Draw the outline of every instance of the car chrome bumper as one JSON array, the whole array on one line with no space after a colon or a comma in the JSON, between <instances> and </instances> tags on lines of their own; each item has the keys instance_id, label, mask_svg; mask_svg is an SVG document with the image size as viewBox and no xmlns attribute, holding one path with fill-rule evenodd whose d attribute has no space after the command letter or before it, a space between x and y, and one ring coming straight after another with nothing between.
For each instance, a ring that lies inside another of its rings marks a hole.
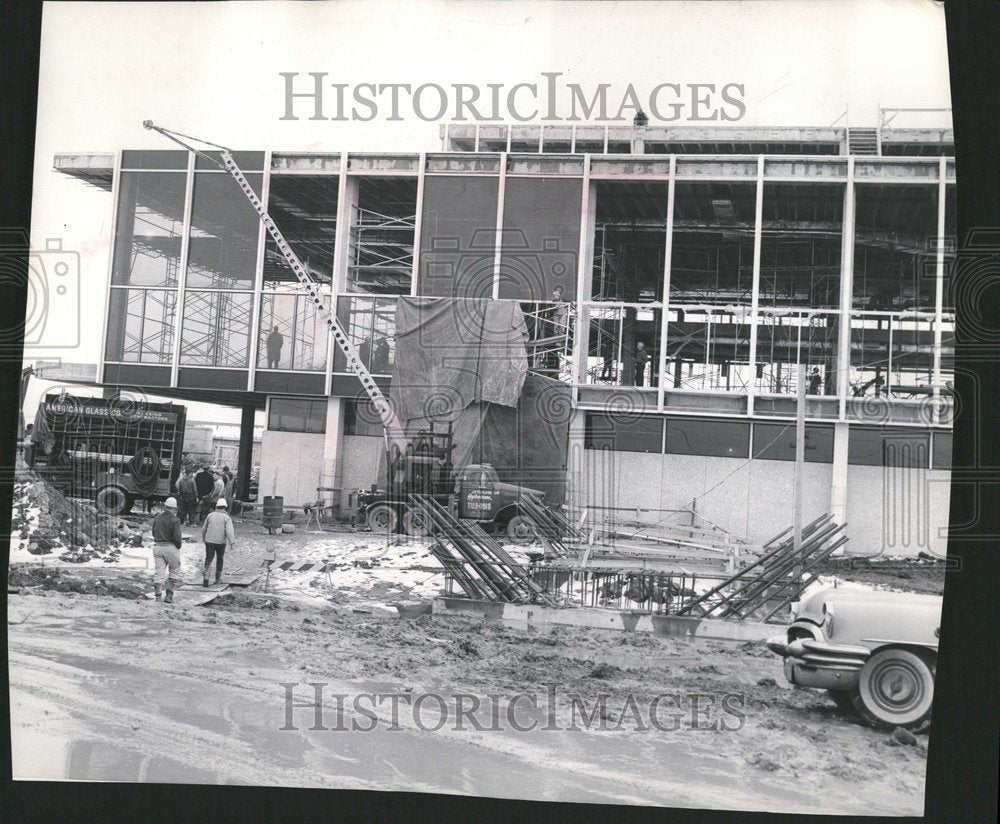
<instances>
[{"instance_id":1,"label":"car chrome bumper","mask_svg":"<svg viewBox=\"0 0 1000 824\"><path fill-rule=\"evenodd\" d=\"M787 680L797 686L825 689L850 690L858 685L861 670L869 657L870 651L864 647L832 643L813 639L798 639L789 643L784 636L776 636L768 639L767 644L770 649L784 658L784 673Z\"/></svg>"}]
</instances>

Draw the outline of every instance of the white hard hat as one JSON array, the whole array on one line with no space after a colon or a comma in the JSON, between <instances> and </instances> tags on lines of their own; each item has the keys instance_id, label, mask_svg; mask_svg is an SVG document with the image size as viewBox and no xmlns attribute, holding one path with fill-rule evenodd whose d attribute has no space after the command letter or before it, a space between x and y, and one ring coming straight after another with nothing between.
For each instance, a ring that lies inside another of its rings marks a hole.
<instances>
[{"instance_id":1,"label":"white hard hat","mask_svg":"<svg viewBox=\"0 0 1000 824\"><path fill-rule=\"evenodd\" d=\"M217 501L216 506L216 508L227 508L227 503L226 499L222 498L221 498Z\"/></svg>"},{"instance_id":2,"label":"white hard hat","mask_svg":"<svg viewBox=\"0 0 1000 824\"><path fill-rule=\"evenodd\" d=\"M176 498L172 497L168 497L163 504L167 508L172 508L177 509L177 502Z\"/></svg>"}]
</instances>

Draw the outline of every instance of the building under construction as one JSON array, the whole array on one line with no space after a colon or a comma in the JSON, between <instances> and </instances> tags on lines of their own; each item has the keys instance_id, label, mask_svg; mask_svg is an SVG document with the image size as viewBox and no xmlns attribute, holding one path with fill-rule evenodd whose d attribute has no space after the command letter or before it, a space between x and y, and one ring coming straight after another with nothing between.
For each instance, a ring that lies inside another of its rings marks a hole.
<instances>
[{"instance_id":1,"label":"building under construction","mask_svg":"<svg viewBox=\"0 0 1000 824\"><path fill-rule=\"evenodd\" d=\"M388 395L396 361L396 305L407 296L518 300L528 329L530 370L569 386L568 437L565 502L571 509L655 521L668 512L692 507L706 520L760 545L790 523L799 365L805 365L806 419L802 489L806 522L828 513L845 527L852 551L911 555L944 548L948 518L953 391L954 311L948 272L955 248L955 177L951 129L895 128L901 113L882 110L876 128L651 127L460 125L441 127L441 151L404 153L245 151L234 156L308 271L333 303L364 363ZM55 169L109 192L112 222L100 384L241 407L249 457L255 410L267 409L261 451L260 491L294 505L316 500L318 487L344 508L353 490L376 483L384 447L379 421L310 299L232 178L193 152L125 149L106 154L58 154Z\"/></svg>"}]
</instances>

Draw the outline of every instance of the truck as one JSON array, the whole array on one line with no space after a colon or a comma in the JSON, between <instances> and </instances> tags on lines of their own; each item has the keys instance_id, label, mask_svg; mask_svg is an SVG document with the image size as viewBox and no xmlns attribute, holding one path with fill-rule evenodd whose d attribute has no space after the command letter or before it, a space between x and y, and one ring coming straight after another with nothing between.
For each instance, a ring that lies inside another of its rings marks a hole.
<instances>
[{"instance_id":1,"label":"truck","mask_svg":"<svg viewBox=\"0 0 1000 824\"><path fill-rule=\"evenodd\" d=\"M99 512L117 515L128 513L138 499L155 502L168 498L180 469L186 412L185 407L175 404L73 396L64 394L47 394L39 407L30 439L29 465L45 480L67 495L91 499Z\"/></svg>"},{"instance_id":2,"label":"truck","mask_svg":"<svg viewBox=\"0 0 1000 824\"><path fill-rule=\"evenodd\" d=\"M526 497L539 507L544 506L545 492L501 481L495 468L489 463L469 464L455 470L451 459L454 449L452 425L448 423L445 429L438 429L433 421L428 429L419 430L402 451L390 446L387 452L387 481L385 489L358 490L354 519L356 524L365 524L372 532L391 533L399 530L413 537L424 537L433 531L423 508L412 505L408 500L411 494L431 497L447 508L453 517L461 521L474 521L490 532L505 534L512 543L527 544L535 540L537 525L526 509Z\"/></svg>"}]
</instances>

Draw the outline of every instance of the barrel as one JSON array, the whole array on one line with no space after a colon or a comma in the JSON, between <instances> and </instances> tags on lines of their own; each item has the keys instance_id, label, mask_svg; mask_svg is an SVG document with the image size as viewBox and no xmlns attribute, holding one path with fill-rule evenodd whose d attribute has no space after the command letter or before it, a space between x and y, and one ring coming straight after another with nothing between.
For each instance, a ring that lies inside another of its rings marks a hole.
<instances>
[{"instance_id":1,"label":"barrel","mask_svg":"<svg viewBox=\"0 0 1000 824\"><path fill-rule=\"evenodd\" d=\"M263 499L263 515L262 519L264 528L269 530L274 529L280 530L282 525L283 513L283 496L265 496Z\"/></svg>"}]
</instances>

